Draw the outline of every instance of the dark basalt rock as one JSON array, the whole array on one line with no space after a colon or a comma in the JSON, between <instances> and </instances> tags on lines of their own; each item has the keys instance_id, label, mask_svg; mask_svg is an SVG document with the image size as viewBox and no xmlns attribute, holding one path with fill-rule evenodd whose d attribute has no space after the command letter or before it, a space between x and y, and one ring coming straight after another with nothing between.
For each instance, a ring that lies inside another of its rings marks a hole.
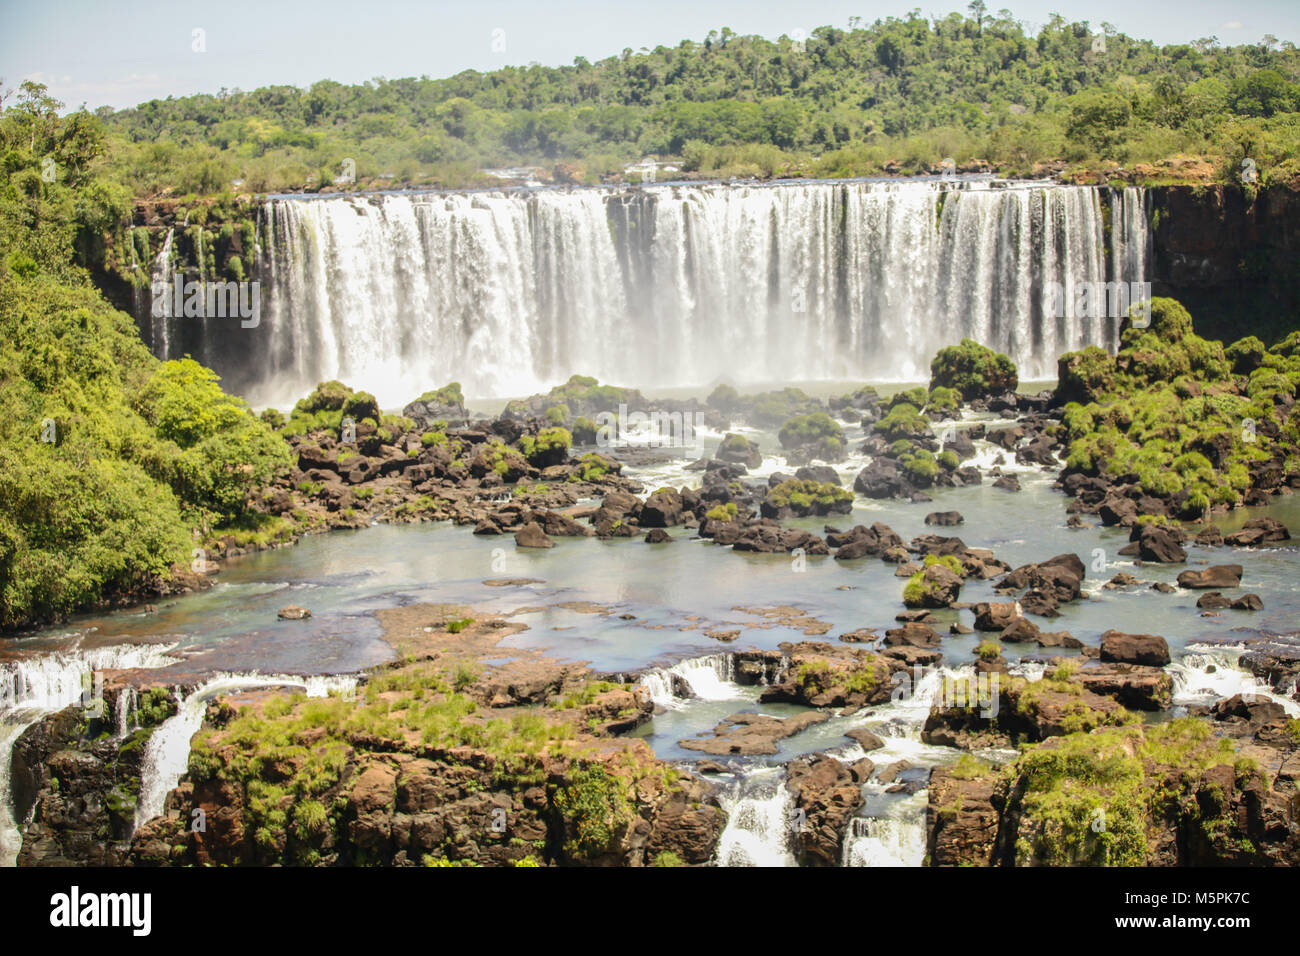
<instances>
[{"instance_id":1,"label":"dark basalt rock","mask_svg":"<svg viewBox=\"0 0 1300 956\"><path fill-rule=\"evenodd\" d=\"M955 526L963 523L964 519L960 512L954 511L947 511L945 512L933 512L927 515L925 519L925 524L933 526Z\"/></svg>"},{"instance_id":2,"label":"dark basalt rock","mask_svg":"<svg viewBox=\"0 0 1300 956\"><path fill-rule=\"evenodd\" d=\"M1207 589L1234 588L1239 586L1243 572L1242 565L1213 565L1201 570L1187 570L1178 575L1177 582L1180 587L1188 589Z\"/></svg>"},{"instance_id":3,"label":"dark basalt rock","mask_svg":"<svg viewBox=\"0 0 1300 956\"><path fill-rule=\"evenodd\" d=\"M1128 663L1156 667L1163 667L1170 663L1170 655L1167 641L1162 637L1146 634L1127 634L1110 629L1101 636L1101 662Z\"/></svg>"}]
</instances>

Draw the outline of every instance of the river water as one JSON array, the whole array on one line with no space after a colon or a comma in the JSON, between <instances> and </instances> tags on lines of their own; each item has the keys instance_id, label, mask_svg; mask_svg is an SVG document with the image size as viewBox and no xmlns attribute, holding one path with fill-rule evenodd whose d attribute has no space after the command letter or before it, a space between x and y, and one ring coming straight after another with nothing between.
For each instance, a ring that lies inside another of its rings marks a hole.
<instances>
[{"instance_id":1,"label":"river water","mask_svg":"<svg viewBox=\"0 0 1300 956\"><path fill-rule=\"evenodd\" d=\"M501 649L537 648L614 673L644 673L664 711L639 732L665 760L694 760L700 756L677 745L739 711L757 709L758 689L732 682L726 653L805 639L834 641L845 630L892 627L905 582L879 559L839 562L831 558L733 553L676 527L670 544L647 545L640 539L556 539L553 550L516 549L511 537L474 537L471 526L440 524L386 526L305 537L298 545L228 560L211 591L167 600L152 614L135 609L90 616L7 644L0 659L0 739L0 772L7 778L9 743L39 714L75 701L77 695L47 676L60 690L37 707L16 675L65 666L77 677L109 649L146 642L159 648L127 666L151 666L159 677L222 679L241 674L254 687L260 675L348 675L393 658L373 612L416 602L480 603L525 623L529 629L506 639ZM1188 548L1188 565L1136 567L1116 552L1128 542L1124 529L1066 528L1066 498L1051 488L1053 472L1007 463L1023 487L1015 494L990 486L932 490L933 503L856 500L852 514L828 519L840 528L882 520L906 539L929 532L959 535L969 546L990 548L1012 567L1070 551L1088 567L1087 599L1062 607L1060 618L1039 622L1044 630L1067 630L1090 645L1107 629L1161 634L1170 641L1180 704L1211 701L1240 690L1247 678L1235 666L1235 651L1207 648L1204 643L1300 627L1300 550L1293 546L1249 550ZM930 703L920 687L913 698L829 721L781 742L778 757L739 759L722 781L732 821L719 852L719 863L773 865L792 862L787 831L772 824L788 811L779 765L797 754L826 750L851 761L863 753L844 731L867 726L887 741L886 749L869 754L879 768L906 758L916 769L955 759L956 751L922 745L918 735ZM862 820L855 822L845 849L845 865L915 865L923 845L924 793L885 794L879 784L867 783ZM1146 586L1108 592L1100 586L1119 571L1172 584L1180 571L1202 562L1242 564L1242 590L1260 594L1265 610L1203 617L1194 605L1200 592L1157 593ZM816 638L736 609L794 605L831 627ZM1300 532L1300 497L1289 495L1268 508L1242 509L1217 519L1225 532L1266 513ZM655 487L698 483L685 458L625 472ZM173 782L183 764L195 708L181 708L190 720L167 734L166 776ZM979 634L944 637L947 666L970 662ZM654 669L674 666L695 693L678 700ZM959 510L966 519L958 528L929 528L923 518L935 510ZM971 581L962 590L961 601L996 600L991 582ZM278 621L275 612L289 603L310 608L309 621ZM720 644L703 632L720 624L742 632L734 643ZM938 611L938 629L973 619L970 611ZM856 456L836 468L848 485L867 459ZM794 470L770 455L754 476ZM541 583L496 588L485 580L536 577ZM768 450L778 447L772 434L742 429ZM693 456L711 453L720 436L707 434ZM979 442L981 464L992 464L997 449ZM147 812L156 812L165 789L152 788ZM775 704L762 711L779 717L799 710ZM821 533L825 519L791 522ZM8 779L0 787L8 812Z\"/></svg>"}]
</instances>

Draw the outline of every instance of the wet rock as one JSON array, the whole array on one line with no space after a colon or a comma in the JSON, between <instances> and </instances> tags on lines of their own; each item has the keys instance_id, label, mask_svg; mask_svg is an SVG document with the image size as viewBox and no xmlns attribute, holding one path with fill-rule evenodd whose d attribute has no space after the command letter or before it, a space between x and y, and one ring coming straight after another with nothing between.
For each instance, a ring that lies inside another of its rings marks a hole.
<instances>
[{"instance_id":1,"label":"wet rock","mask_svg":"<svg viewBox=\"0 0 1300 956\"><path fill-rule=\"evenodd\" d=\"M883 499L907 496L912 490L899 463L893 459L878 457L860 471L854 480L854 490L865 497L875 499Z\"/></svg>"},{"instance_id":2,"label":"wet rock","mask_svg":"<svg viewBox=\"0 0 1300 956\"><path fill-rule=\"evenodd\" d=\"M933 564L924 568L920 581L915 586L910 583L904 591L904 603L911 608L947 608L958 599L962 584L962 577L940 564Z\"/></svg>"},{"instance_id":3,"label":"wet rock","mask_svg":"<svg viewBox=\"0 0 1300 956\"><path fill-rule=\"evenodd\" d=\"M844 838L852 819L864 802L861 786L850 769L833 757L818 754L811 757L792 760L787 765L787 787L793 798L793 805L801 820L794 833L796 856L801 865L838 867L841 861Z\"/></svg>"},{"instance_id":4,"label":"wet rock","mask_svg":"<svg viewBox=\"0 0 1300 956\"><path fill-rule=\"evenodd\" d=\"M845 736L855 741L864 751L868 753L886 746L884 740L877 735L866 729L855 729L846 732Z\"/></svg>"},{"instance_id":5,"label":"wet rock","mask_svg":"<svg viewBox=\"0 0 1300 956\"><path fill-rule=\"evenodd\" d=\"M835 555L836 560L849 560L867 556L878 557L884 555L888 550L903 546L903 539L888 526L878 522L869 528L859 525L845 533L828 535L826 540L828 545L837 549Z\"/></svg>"},{"instance_id":6,"label":"wet rock","mask_svg":"<svg viewBox=\"0 0 1300 956\"><path fill-rule=\"evenodd\" d=\"M739 435L728 433L724 438L716 454L717 459L725 462L743 465L749 468L759 468L762 464L762 455L759 446L755 443Z\"/></svg>"},{"instance_id":7,"label":"wet rock","mask_svg":"<svg viewBox=\"0 0 1300 956\"><path fill-rule=\"evenodd\" d=\"M1158 667L1163 667L1170 663L1170 655L1167 641L1163 637L1146 634L1129 634L1110 629L1102 635L1100 658L1102 662L1126 663Z\"/></svg>"},{"instance_id":8,"label":"wet rock","mask_svg":"<svg viewBox=\"0 0 1300 956\"><path fill-rule=\"evenodd\" d=\"M932 628L925 624L916 622L909 622L899 628L887 630L885 636L885 644L891 646L908 645L919 648L937 648L940 644L940 635Z\"/></svg>"},{"instance_id":9,"label":"wet rock","mask_svg":"<svg viewBox=\"0 0 1300 956\"><path fill-rule=\"evenodd\" d=\"M925 525L938 526L954 526L962 524L964 520L963 516L957 511L948 511L944 512L932 512L925 517Z\"/></svg>"},{"instance_id":10,"label":"wet rock","mask_svg":"<svg viewBox=\"0 0 1300 956\"><path fill-rule=\"evenodd\" d=\"M1176 536L1167 529L1154 525L1142 525L1139 536L1136 541L1125 547L1120 549L1119 554L1136 556L1143 561L1158 563L1181 563L1186 561L1186 553Z\"/></svg>"},{"instance_id":11,"label":"wet rock","mask_svg":"<svg viewBox=\"0 0 1300 956\"><path fill-rule=\"evenodd\" d=\"M715 727L711 736L703 738L690 738L678 741L678 745L684 749L716 755L772 755L778 752L777 742L829 719L830 715L822 712L809 712L786 718L781 718L751 713L738 713L727 718Z\"/></svg>"},{"instance_id":12,"label":"wet rock","mask_svg":"<svg viewBox=\"0 0 1300 956\"><path fill-rule=\"evenodd\" d=\"M1000 823L1000 811L993 805L996 791L994 778L972 779L955 775L952 767L939 766L931 773L927 810L927 855L932 866L989 866L994 864Z\"/></svg>"},{"instance_id":13,"label":"wet rock","mask_svg":"<svg viewBox=\"0 0 1300 956\"><path fill-rule=\"evenodd\" d=\"M1001 631L1020 615L1019 611L1015 602L1000 603L992 603L982 602L975 605L973 609L976 616L974 626L977 631Z\"/></svg>"},{"instance_id":14,"label":"wet rock","mask_svg":"<svg viewBox=\"0 0 1300 956\"><path fill-rule=\"evenodd\" d=\"M999 633L999 640L1004 643L1035 642L1039 637L1040 629L1026 618L1022 617L1016 617Z\"/></svg>"},{"instance_id":15,"label":"wet rock","mask_svg":"<svg viewBox=\"0 0 1300 956\"><path fill-rule=\"evenodd\" d=\"M1004 475L993 481L993 487L1012 492L1019 492L1021 488L1018 478L1014 475Z\"/></svg>"},{"instance_id":16,"label":"wet rock","mask_svg":"<svg viewBox=\"0 0 1300 956\"><path fill-rule=\"evenodd\" d=\"M1242 565L1213 565L1204 569L1184 571L1178 575L1177 582L1180 587L1187 589L1207 589L1234 588L1240 585L1243 572Z\"/></svg>"},{"instance_id":17,"label":"wet rock","mask_svg":"<svg viewBox=\"0 0 1300 956\"><path fill-rule=\"evenodd\" d=\"M531 522L519 529L515 535L515 540L518 547L545 549L554 547L554 543L537 523Z\"/></svg>"},{"instance_id":18,"label":"wet rock","mask_svg":"<svg viewBox=\"0 0 1300 956\"><path fill-rule=\"evenodd\" d=\"M812 466L803 466L797 469L794 477L798 480L807 480L833 484L837 486L841 484L840 478L834 468L828 465L816 465Z\"/></svg>"},{"instance_id":19,"label":"wet rock","mask_svg":"<svg viewBox=\"0 0 1300 956\"><path fill-rule=\"evenodd\" d=\"M663 528L657 527L653 527L647 534L644 539L646 543L654 544L670 542L674 540Z\"/></svg>"},{"instance_id":20,"label":"wet rock","mask_svg":"<svg viewBox=\"0 0 1300 956\"><path fill-rule=\"evenodd\" d=\"M311 611L305 608L294 605L290 605L280 609L277 613L278 618L285 620L303 620L311 617Z\"/></svg>"},{"instance_id":21,"label":"wet rock","mask_svg":"<svg viewBox=\"0 0 1300 956\"><path fill-rule=\"evenodd\" d=\"M1222 533L1218 527L1211 525L1200 530L1196 535L1194 540L1196 544L1201 547L1216 547L1224 545L1225 541Z\"/></svg>"},{"instance_id":22,"label":"wet rock","mask_svg":"<svg viewBox=\"0 0 1300 956\"><path fill-rule=\"evenodd\" d=\"M650 495L642 506L637 518L642 527L667 527L681 523L683 507L682 497L677 491L670 489L662 489Z\"/></svg>"},{"instance_id":23,"label":"wet rock","mask_svg":"<svg viewBox=\"0 0 1300 956\"><path fill-rule=\"evenodd\" d=\"M1097 663L1093 662L1071 674L1070 680L1081 685L1092 693L1113 698L1126 707L1134 710L1153 711L1168 710L1172 705L1173 682L1171 675L1159 667L1117 663Z\"/></svg>"},{"instance_id":24,"label":"wet rock","mask_svg":"<svg viewBox=\"0 0 1300 956\"><path fill-rule=\"evenodd\" d=\"M1238 547L1255 547L1274 542L1290 540L1289 530L1278 520L1266 517L1253 519L1246 522L1243 528L1224 537L1225 544Z\"/></svg>"}]
</instances>

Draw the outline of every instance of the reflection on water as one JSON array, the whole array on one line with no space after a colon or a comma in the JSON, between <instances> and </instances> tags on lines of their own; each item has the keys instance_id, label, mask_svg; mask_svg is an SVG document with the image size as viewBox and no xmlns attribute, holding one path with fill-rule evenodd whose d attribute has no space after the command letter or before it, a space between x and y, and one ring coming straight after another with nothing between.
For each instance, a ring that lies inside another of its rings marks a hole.
<instances>
[{"instance_id":1,"label":"reflection on water","mask_svg":"<svg viewBox=\"0 0 1300 956\"><path fill-rule=\"evenodd\" d=\"M483 603L500 612L580 600L606 606L609 614L585 613L551 606L519 617L530 629L506 642L590 661L598 670L627 671L723 649L703 634L705 628L725 623L743 632L726 650L772 646L804 635L736 611L737 606L795 605L832 625L824 640L863 626L890 626L901 607L902 585L892 566L873 559L839 563L829 557L809 557L800 572L788 556L733 553L676 528L671 545L650 547L638 539L558 539L551 550L516 549L510 537L475 537L467 525L391 525L305 537L297 546L231 559L209 592L175 598L148 615L136 609L86 617L8 649L43 651L77 642L86 647L143 640L175 643L185 671L259 670L286 673L349 673L391 658L373 611L414 602ZM1245 569L1242 589L1260 594L1265 610L1202 617L1195 606L1198 592L1157 593L1144 586L1108 592L1099 586L1122 569L1147 582L1173 582L1183 565L1137 567L1116 552L1128 542L1124 529L1066 529L1065 497L1050 488L1050 472L1021 469L1022 492L1009 493L990 486L934 490L929 504L858 499L852 514L829 519L838 526L885 521L906 539L936 530L960 536L969 546L988 547L1013 566L1071 550L1088 567L1088 599L1066 606L1048 626L1094 643L1107 628L1163 634L1176 651L1192 641L1232 635L1236 629L1288 630L1300 619L1300 560L1296 546L1253 550L1188 548L1190 568L1201 562L1239 562ZM1290 495L1268 509L1242 509L1220 519L1230 529L1264 513L1300 530L1300 498ZM954 529L927 528L923 517L932 510L959 510L966 521ZM946 638L948 659L957 663L975 647L975 636ZM961 601L995 600L990 581L965 584ZM275 611L290 603L308 607L314 616L304 621L278 621ZM487 587L485 578L538 577L544 584L519 587ZM675 476L661 467L659 476L696 484L699 475L679 468ZM857 456L838 470L848 479L865 461ZM825 518L791 522L821 533ZM765 470L793 472L779 458ZM969 623L970 611L946 615ZM777 447L771 437L760 435L765 447Z\"/></svg>"}]
</instances>

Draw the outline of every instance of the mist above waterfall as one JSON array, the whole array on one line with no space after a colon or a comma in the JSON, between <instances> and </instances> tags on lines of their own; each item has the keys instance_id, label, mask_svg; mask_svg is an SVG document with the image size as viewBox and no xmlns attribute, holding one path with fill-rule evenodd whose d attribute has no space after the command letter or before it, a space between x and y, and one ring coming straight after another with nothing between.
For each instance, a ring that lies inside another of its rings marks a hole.
<instances>
[{"instance_id":1,"label":"mist above waterfall","mask_svg":"<svg viewBox=\"0 0 1300 956\"><path fill-rule=\"evenodd\" d=\"M968 336L1012 356L1025 380L1054 377L1059 353L1091 344L1114 348L1119 320L1054 316L1049 288L1145 279L1147 235L1141 190L992 182L856 182L757 184L675 184L636 189L529 190L270 199L259 214L260 276L266 288L265 328L250 333L226 323L205 328L203 357L257 404L289 405L320 381L335 378L374 393L385 406L400 406L428 388L457 379L474 398L520 396L548 388L577 372L628 387L675 387L827 380L915 381L928 378L928 360L938 348ZM260 338L238 363L223 359L223 344L252 333Z\"/></svg>"}]
</instances>

